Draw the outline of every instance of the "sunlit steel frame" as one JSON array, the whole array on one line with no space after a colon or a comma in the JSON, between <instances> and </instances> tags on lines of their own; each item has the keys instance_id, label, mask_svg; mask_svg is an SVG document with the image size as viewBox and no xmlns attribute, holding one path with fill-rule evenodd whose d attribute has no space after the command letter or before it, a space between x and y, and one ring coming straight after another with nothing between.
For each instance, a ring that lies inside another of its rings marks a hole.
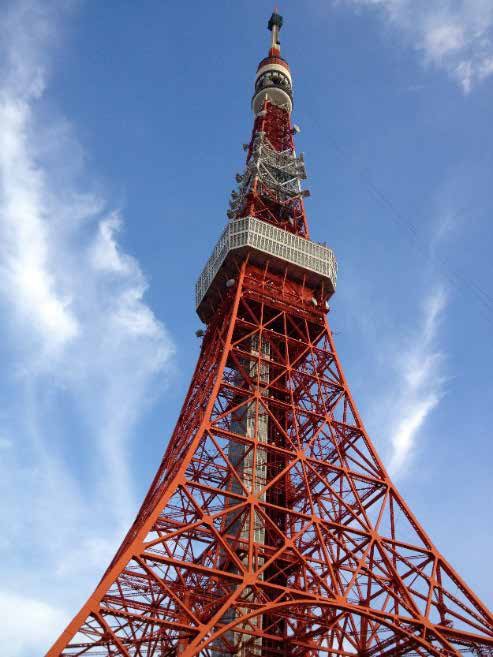
<instances>
[{"instance_id":1,"label":"sunlit steel frame","mask_svg":"<svg viewBox=\"0 0 493 657\"><path fill-rule=\"evenodd\" d=\"M246 655L254 637L261 637L262 655L426 655L457 655L465 650L488 651L493 647L493 617L436 549L389 478L361 422L343 374L325 315L310 304L311 292L277 274L239 262L237 284L223 302L204 339L201 355L172 440L136 521L95 592L47 655L161 655L236 654L240 642ZM228 459L228 445L237 441L266 462L269 475L263 490L256 490L253 479L247 485L241 466ZM233 432L235 412L244 406L269 416L269 444ZM250 346L252 337L269 345L269 383L252 378L249 360L263 361L260 349L253 357ZM254 541L254 527L263 526L264 543ZM240 485L240 492L232 493L231 481ZM246 525L249 539L239 537ZM261 615L263 624L250 622ZM225 621L227 610L236 612Z\"/></svg>"},{"instance_id":2,"label":"sunlit steel frame","mask_svg":"<svg viewBox=\"0 0 493 657\"><path fill-rule=\"evenodd\" d=\"M135 521L94 593L48 652L47 657L94 655L132 657L196 656L277 657L339 655L343 657L457 656L467 651L482 657L493 655L493 617L433 545L388 476L359 417L339 361L325 313L326 299L306 284L292 279L288 262L283 273L270 267L268 255L263 266L249 262L248 253L236 262L236 278L216 296L219 300L206 332L192 381L167 451ZM262 129L276 150L294 150L289 112L266 102L256 121L252 139ZM285 211L254 185L243 214L285 226ZM301 198L288 209L292 214L291 231L309 236ZM250 432L238 429L248 417Z\"/></svg>"}]
</instances>

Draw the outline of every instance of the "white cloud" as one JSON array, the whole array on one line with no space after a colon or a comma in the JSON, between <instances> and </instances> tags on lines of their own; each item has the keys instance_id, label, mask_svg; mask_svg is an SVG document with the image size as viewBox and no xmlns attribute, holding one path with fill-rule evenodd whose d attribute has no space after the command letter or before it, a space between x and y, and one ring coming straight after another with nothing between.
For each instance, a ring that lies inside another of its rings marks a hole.
<instances>
[{"instance_id":1,"label":"white cloud","mask_svg":"<svg viewBox=\"0 0 493 657\"><path fill-rule=\"evenodd\" d=\"M338 0L338 2L357 7L366 7L379 10L391 27L400 31L409 45L422 53L424 63L443 70L460 85L465 93L469 93L473 87L493 74L493 0Z\"/></svg>"},{"instance_id":2,"label":"white cloud","mask_svg":"<svg viewBox=\"0 0 493 657\"><path fill-rule=\"evenodd\" d=\"M145 301L147 282L137 260L122 249L117 237L124 224L119 211L105 211L106 202L87 185L83 150L69 121L59 116L45 100L52 57L59 51L72 3L46 0L19 0L2 7L0 18L0 288L0 319L10 346L8 369L4 365L1 381L12 395L3 397L0 433L0 512L5 530L0 543L3 564L9 557L9 567L2 572L0 617L9 617L9 629L0 636L0 653L18 657L41 653L60 631L74 605L81 603L102 572L136 509L127 455L136 424L153 397L157 376L162 383L172 359L173 346L168 334ZM19 615L5 613L13 603Z\"/></svg>"},{"instance_id":3,"label":"white cloud","mask_svg":"<svg viewBox=\"0 0 493 657\"><path fill-rule=\"evenodd\" d=\"M49 643L65 618L63 611L40 600L12 591L0 592L0 616L4 621L2 631L2 643L5 647L4 655L30 655L39 654L40 645ZM31 632L28 628L35 628L36 632Z\"/></svg>"},{"instance_id":4,"label":"white cloud","mask_svg":"<svg viewBox=\"0 0 493 657\"><path fill-rule=\"evenodd\" d=\"M392 414L399 418L391 430L391 439L392 451L389 467L390 472L395 475L406 469L415 446L418 435L429 415L438 404L443 396L443 355L435 345L439 323L447 302L446 295L442 288L437 288L432 291L425 304L421 326L413 337L411 346L396 358L397 375L399 382L399 392L397 396L393 395L389 405L392 405Z\"/></svg>"},{"instance_id":5,"label":"white cloud","mask_svg":"<svg viewBox=\"0 0 493 657\"><path fill-rule=\"evenodd\" d=\"M30 106L13 95L5 94L0 101L0 169L2 176L2 195L0 209L1 230L0 265L0 292L14 302L18 318L22 323L30 320L45 345L50 351L59 347L76 336L79 330L78 323L70 308L70 302L56 286L55 274L48 266L50 236L45 214L46 208L43 199L43 182L42 173L34 164L29 154L27 129L30 121Z\"/></svg>"},{"instance_id":6,"label":"white cloud","mask_svg":"<svg viewBox=\"0 0 493 657\"><path fill-rule=\"evenodd\" d=\"M79 544L73 549L63 554L62 558L57 561L55 574L64 579L78 577L82 575L94 576L94 572L101 572L110 562L114 554L114 541L108 540L104 538L92 536L84 536Z\"/></svg>"}]
</instances>

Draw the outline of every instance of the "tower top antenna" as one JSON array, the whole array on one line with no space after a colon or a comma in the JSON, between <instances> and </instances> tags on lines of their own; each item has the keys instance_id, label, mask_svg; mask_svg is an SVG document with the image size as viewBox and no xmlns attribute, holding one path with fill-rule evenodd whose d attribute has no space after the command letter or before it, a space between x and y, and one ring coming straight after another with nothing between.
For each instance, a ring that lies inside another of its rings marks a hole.
<instances>
[{"instance_id":1,"label":"tower top antenna","mask_svg":"<svg viewBox=\"0 0 493 657\"><path fill-rule=\"evenodd\" d=\"M270 55L280 54L280 48L279 33L282 27L283 23L283 17L277 12L277 5L269 20L268 25L268 29L272 32L271 49Z\"/></svg>"}]
</instances>

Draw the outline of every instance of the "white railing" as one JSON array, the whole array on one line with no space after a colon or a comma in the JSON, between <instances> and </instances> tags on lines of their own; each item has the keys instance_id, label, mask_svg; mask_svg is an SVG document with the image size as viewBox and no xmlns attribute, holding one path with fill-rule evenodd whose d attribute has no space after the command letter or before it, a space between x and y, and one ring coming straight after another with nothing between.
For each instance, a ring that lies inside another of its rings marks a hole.
<instances>
[{"instance_id":1,"label":"white railing","mask_svg":"<svg viewBox=\"0 0 493 657\"><path fill-rule=\"evenodd\" d=\"M247 217L232 221L226 226L196 284L196 307L200 305L229 252L244 247L250 247L255 251L292 264L301 269L329 280L335 290L337 274L337 265L335 255L331 249L323 245L298 236L261 220L251 217Z\"/></svg>"}]
</instances>

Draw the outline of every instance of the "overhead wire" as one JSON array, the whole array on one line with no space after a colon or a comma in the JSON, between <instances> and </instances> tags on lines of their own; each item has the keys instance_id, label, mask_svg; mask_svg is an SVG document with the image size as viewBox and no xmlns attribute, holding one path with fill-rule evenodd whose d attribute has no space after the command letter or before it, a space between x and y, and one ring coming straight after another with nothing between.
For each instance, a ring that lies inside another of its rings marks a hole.
<instances>
[{"instance_id":1,"label":"overhead wire","mask_svg":"<svg viewBox=\"0 0 493 657\"><path fill-rule=\"evenodd\" d=\"M429 256L429 251L422 238L417 227L375 183L370 179L368 168L364 167L357 169L359 179L366 187L371 194L381 205L387 209L392 219L397 226L406 230L411 238L413 243L424 255ZM469 289L476 300L481 305L483 317L493 326L493 296L484 289L477 281L466 276L463 272L452 265L448 258L436 252L434 258L442 267L444 275L454 284ZM340 145L331 135L328 139L341 160L345 161L347 154L351 165L354 169L354 159L346 148ZM458 216L464 212L464 207L453 217Z\"/></svg>"}]
</instances>

